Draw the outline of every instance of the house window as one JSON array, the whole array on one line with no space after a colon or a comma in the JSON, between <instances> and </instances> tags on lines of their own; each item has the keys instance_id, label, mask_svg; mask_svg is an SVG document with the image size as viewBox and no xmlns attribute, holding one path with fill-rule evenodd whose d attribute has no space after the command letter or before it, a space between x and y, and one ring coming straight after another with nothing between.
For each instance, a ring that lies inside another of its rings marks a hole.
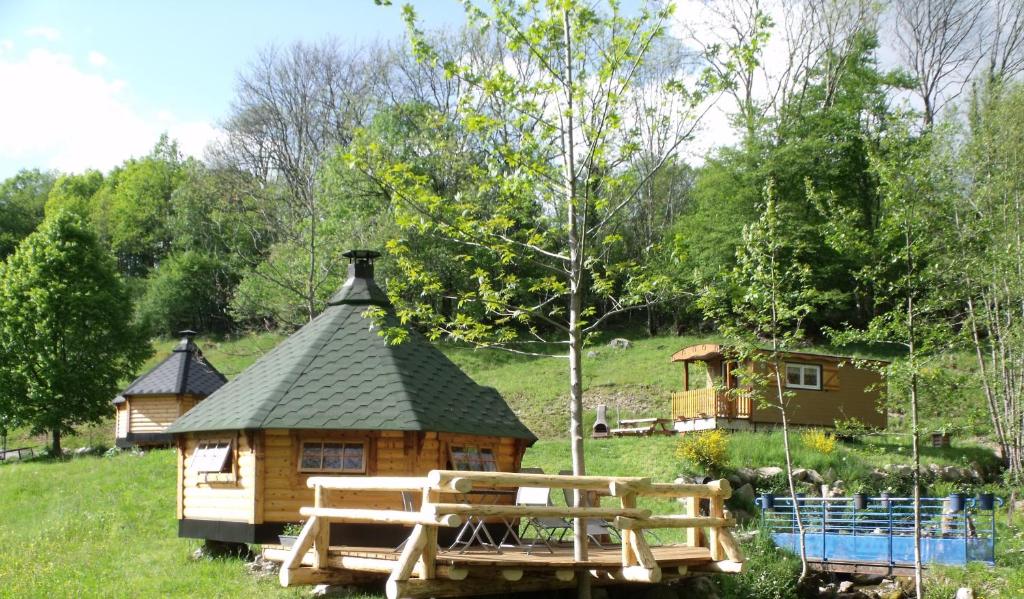
<instances>
[{"instance_id":1,"label":"house window","mask_svg":"<svg viewBox=\"0 0 1024 599\"><path fill-rule=\"evenodd\" d=\"M480 448L473 446L451 446L451 461L453 470L478 471L497 471L497 466L494 454L492 450L488 448Z\"/></svg>"},{"instance_id":2,"label":"house window","mask_svg":"<svg viewBox=\"0 0 1024 599\"><path fill-rule=\"evenodd\" d=\"M303 443L299 466L299 470L303 472L315 472L361 474L366 473L365 462L365 447L363 443L351 443L316 441Z\"/></svg>"},{"instance_id":3,"label":"house window","mask_svg":"<svg viewBox=\"0 0 1024 599\"><path fill-rule=\"evenodd\" d=\"M821 366L810 364L800 364L786 363L786 386L789 388L821 390Z\"/></svg>"},{"instance_id":4,"label":"house window","mask_svg":"<svg viewBox=\"0 0 1024 599\"><path fill-rule=\"evenodd\" d=\"M231 452L231 441L204 441L199 443L192 459L190 467L195 473L232 473L232 465L229 459Z\"/></svg>"}]
</instances>

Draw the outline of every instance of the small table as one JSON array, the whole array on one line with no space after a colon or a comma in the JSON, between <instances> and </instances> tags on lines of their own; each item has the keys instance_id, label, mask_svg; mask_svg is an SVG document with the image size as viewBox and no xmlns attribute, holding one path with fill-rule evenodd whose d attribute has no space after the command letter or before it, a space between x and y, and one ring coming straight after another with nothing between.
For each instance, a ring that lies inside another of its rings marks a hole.
<instances>
[{"instance_id":1,"label":"small table","mask_svg":"<svg viewBox=\"0 0 1024 599\"><path fill-rule=\"evenodd\" d=\"M459 554L465 553L475 541L482 546L492 546L499 555L501 552L501 544L510 537L518 547L522 543L515 528L507 518L501 517L501 523L505 526L506 530L500 541L496 543L486 525L485 517L467 516L466 521L459 530L455 539L448 548L449 551L462 544ZM477 496L482 498L481 503L487 504L487 498L493 498L495 502L503 497L515 497L516 491L507 489L479 489L458 495L463 502L470 503L469 496Z\"/></svg>"}]
</instances>

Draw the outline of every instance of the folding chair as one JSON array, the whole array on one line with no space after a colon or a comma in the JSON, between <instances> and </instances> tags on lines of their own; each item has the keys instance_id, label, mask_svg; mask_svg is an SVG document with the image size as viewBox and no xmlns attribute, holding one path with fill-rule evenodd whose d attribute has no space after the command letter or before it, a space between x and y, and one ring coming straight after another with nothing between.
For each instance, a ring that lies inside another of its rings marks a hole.
<instances>
[{"instance_id":1,"label":"folding chair","mask_svg":"<svg viewBox=\"0 0 1024 599\"><path fill-rule=\"evenodd\" d=\"M527 517L525 526L520 534L520 539L525 539L530 528L534 529L536 536L529 545L526 554L530 554L537 544L538 540L546 546L550 553L554 553L550 541L558 533L558 541L562 540L567 532L572 531L572 524L568 520L558 517L545 517ZM516 493L516 506L552 506L550 499L550 489L541 487L520 487Z\"/></svg>"},{"instance_id":2,"label":"folding chair","mask_svg":"<svg viewBox=\"0 0 1024 599\"><path fill-rule=\"evenodd\" d=\"M603 536L611 537L617 542L621 542L621 536L616 528L609 521L602 519L587 518L586 523L586 531L590 540L600 548L604 548L598 537ZM563 488L563 497L567 506L574 506L574 499L572 490L567 488ZM572 475L572 471L564 470L559 472L560 475Z\"/></svg>"},{"instance_id":3,"label":"folding chair","mask_svg":"<svg viewBox=\"0 0 1024 599\"><path fill-rule=\"evenodd\" d=\"M414 502L413 493L406 491L401 492L401 496L403 507L403 511L410 512L415 512L416 510ZM396 553L402 551L408 539L401 542L394 550Z\"/></svg>"}]
</instances>

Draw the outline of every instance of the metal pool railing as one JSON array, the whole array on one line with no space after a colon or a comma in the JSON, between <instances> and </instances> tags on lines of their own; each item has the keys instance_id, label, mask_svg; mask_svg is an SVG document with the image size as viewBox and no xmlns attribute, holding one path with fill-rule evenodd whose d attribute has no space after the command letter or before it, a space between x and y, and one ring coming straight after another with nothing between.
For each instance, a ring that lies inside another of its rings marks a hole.
<instances>
[{"instance_id":1,"label":"metal pool railing","mask_svg":"<svg viewBox=\"0 0 1024 599\"><path fill-rule=\"evenodd\" d=\"M855 496L830 498L799 498L801 520L805 529L805 543L808 559L820 562L849 562L895 566L912 564L914 560L914 519L913 498ZM968 498L959 495L921 498L921 542L922 564L964 565L971 560L994 564L994 550L996 535L994 507L1001 500L990 495ZM799 553L799 532L792 498L763 495L756 501L762 509L762 523L778 546Z\"/></svg>"}]
</instances>

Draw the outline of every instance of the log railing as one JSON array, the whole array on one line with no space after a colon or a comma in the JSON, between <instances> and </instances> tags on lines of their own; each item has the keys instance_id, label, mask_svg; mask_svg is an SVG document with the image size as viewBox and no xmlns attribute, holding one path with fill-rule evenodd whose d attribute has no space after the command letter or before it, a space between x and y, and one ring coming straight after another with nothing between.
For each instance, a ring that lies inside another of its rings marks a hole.
<instances>
[{"instance_id":1,"label":"log railing","mask_svg":"<svg viewBox=\"0 0 1024 599\"><path fill-rule=\"evenodd\" d=\"M676 392L672 394L672 416L673 420L701 418L750 418L752 405L751 395L749 391L725 390L713 387Z\"/></svg>"},{"instance_id":2,"label":"log railing","mask_svg":"<svg viewBox=\"0 0 1024 599\"><path fill-rule=\"evenodd\" d=\"M469 570L452 566L438 567L438 528L459 526L467 519L545 517L606 519L621 531L621 567L611 574L616 581L657 582L663 577L661 569L643 534L645 529L688 528L687 545L708 547L712 566L720 571L739 571L744 558L729 529L735 524L723 507L732 492L726 479L703 484L676 484L654 483L647 478L529 474L523 473L444 471L434 470L425 477L310 477L307 485L315 490L315 506L302 508L299 513L307 519L301 533L281 564L280 581L283 586L324 581L328 566L330 524L337 522L412 525L412 530L397 560L349 556L332 557L330 567L356 571L388 574L387 591L388 598L442 594L446 586L465 579ZM471 491L527 486L596 492L619 500L616 507L528 506L481 504L455 501ZM326 501L328 490L420 493L422 499L419 511L330 507ZM653 515L650 510L637 507L638 497L680 497L688 507L686 515ZM567 567L553 571L554 579L564 584L575 578L577 568ZM523 577L522 569L498 568L504 581L518 581ZM700 516L696 508L702 499L709 500L709 515ZM581 563L579 572L591 572L587 563ZM705 545L701 529L708 530Z\"/></svg>"}]
</instances>

